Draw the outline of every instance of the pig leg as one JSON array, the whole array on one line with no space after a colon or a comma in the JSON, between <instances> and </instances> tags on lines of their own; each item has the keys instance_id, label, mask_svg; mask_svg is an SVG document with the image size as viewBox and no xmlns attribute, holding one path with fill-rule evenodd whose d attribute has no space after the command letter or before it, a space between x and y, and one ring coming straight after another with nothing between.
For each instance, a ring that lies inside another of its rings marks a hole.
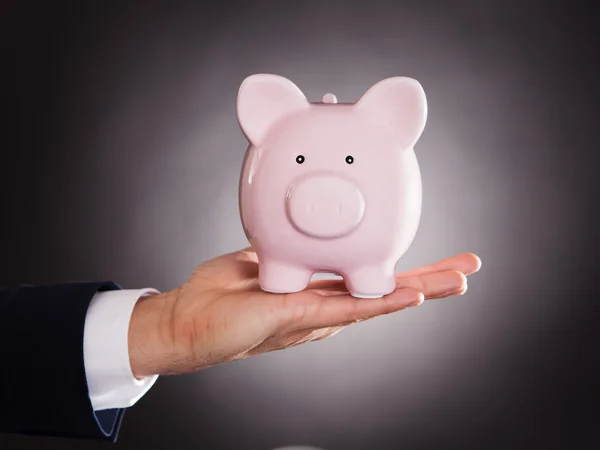
<instances>
[{"instance_id":1,"label":"pig leg","mask_svg":"<svg viewBox=\"0 0 600 450\"><path fill-rule=\"evenodd\" d=\"M350 272L344 276L345 283L348 290L353 297L360 298L379 298L394 291L396 287L395 265L390 267L378 266L373 266L361 267Z\"/></svg>"},{"instance_id":2,"label":"pig leg","mask_svg":"<svg viewBox=\"0 0 600 450\"><path fill-rule=\"evenodd\" d=\"M309 283L313 273L307 269L282 262L274 260L266 259L259 262L259 284L262 290L273 293L292 293L301 291L305 289Z\"/></svg>"}]
</instances>

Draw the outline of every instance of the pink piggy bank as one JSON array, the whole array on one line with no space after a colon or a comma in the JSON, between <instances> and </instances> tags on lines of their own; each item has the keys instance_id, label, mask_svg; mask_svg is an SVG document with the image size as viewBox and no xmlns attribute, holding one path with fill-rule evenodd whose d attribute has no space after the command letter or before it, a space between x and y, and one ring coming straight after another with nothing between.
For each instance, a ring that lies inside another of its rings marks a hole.
<instances>
[{"instance_id":1,"label":"pink piggy bank","mask_svg":"<svg viewBox=\"0 0 600 450\"><path fill-rule=\"evenodd\" d=\"M366 91L356 103L338 104L334 94L325 94L322 103L311 103L294 83L284 77L267 74L258 74L247 77L240 87L237 99L237 115L240 126L249 143L242 169L239 194L240 211L244 232L257 254L259 262L259 284L262 290L274 293L293 293L305 289L316 271L340 274L352 296L359 298L377 298L391 293L396 287L395 266L412 242L420 221L422 194L421 175L413 147L424 130L427 114L427 103L423 88L416 80L404 77L392 77L379 82Z\"/></svg>"}]
</instances>

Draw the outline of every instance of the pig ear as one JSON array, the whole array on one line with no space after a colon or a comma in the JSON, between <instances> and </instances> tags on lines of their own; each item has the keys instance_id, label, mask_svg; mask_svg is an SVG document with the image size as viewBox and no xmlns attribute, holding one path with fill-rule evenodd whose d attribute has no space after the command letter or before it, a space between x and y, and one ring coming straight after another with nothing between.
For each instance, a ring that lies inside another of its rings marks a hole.
<instances>
[{"instance_id":1,"label":"pig ear","mask_svg":"<svg viewBox=\"0 0 600 450\"><path fill-rule=\"evenodd\" d=\"M411 78L405 77L392 77L381 81L372 86L356 103L357 108L368 111L376 120L386 124L392 128L397 137L399 145L403 148L410 148L414 146L424 130L427 117L427 103L425 93L419 82Z\"/></svg>"},{"instance_id":2,"label":"pig ear","mask_svg":"<svg viewBox=\"0 0 600 450\"><path fill-rule=\"evenodd\" d=\"M292 82L284 77L268 74L257 74L248 77L241 83L237 98L237 118L243 132L252 144L260 146L270 127L281 118L309 107L309 103L300 89Z\"/></svg>"}]
</instances>

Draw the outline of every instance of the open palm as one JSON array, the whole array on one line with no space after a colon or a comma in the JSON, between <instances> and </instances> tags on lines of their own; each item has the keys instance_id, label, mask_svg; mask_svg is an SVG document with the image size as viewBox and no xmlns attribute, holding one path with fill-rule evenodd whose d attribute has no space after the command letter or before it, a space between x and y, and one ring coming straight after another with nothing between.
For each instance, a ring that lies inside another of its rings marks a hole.
<instances>
[{"instance_id":1,"label":"open palm","mask_svg":"<svg viewBox=\"0 0 600 450\"><path fill-rule=\"evenodd\" d=\"M258 284L258 259L254 250L249 247L210 260L198 266L188 281L181 286L147 303L158 307L158 338L166 349L162 358L153 358L155 365L131 362L138 377L154 373L170 374L191 372L222 363L329 337L351 324L421 304L423 300L463 294L467 288L466 276L480 269L481 261L475 254L465 253L397 275L396 291L378 299L359 299L352 297L346 289L343 280L313 280L305 291L288 294L275 294L262 291Z\"/></svg>"}]
</instances>

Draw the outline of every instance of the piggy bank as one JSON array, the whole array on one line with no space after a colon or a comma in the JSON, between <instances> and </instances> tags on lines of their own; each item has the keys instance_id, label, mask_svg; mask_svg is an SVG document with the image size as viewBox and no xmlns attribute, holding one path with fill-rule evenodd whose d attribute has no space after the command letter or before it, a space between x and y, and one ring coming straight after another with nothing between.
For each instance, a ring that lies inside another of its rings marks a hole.
<instances>
[{"instance_id":1,"label":"piggy bank","mask_svg":"<svg viewBox=\"0 0 600 450\"><path fill-rule=\"evenodd\" d=\"M424 129L427 115L427 102L422 86L414 79L403 77L388 78L373 85L354 103L338 103L334 94L326 93L321 103L311 103L292 81L278 75L256 74L245 79L239 89L237 100L237 116L240 127L249 142L242 168L239 192L240 213L244 232L257 254L259 265L259 284L262 290L273 293L294 293L305 289L314 273L325 272L341 276L350 294L358 298L377 298L391 293L396 287L395 265L412 243L420 221L422 194L421 177L414 146Z\"/></svg>"}]
</instances>

